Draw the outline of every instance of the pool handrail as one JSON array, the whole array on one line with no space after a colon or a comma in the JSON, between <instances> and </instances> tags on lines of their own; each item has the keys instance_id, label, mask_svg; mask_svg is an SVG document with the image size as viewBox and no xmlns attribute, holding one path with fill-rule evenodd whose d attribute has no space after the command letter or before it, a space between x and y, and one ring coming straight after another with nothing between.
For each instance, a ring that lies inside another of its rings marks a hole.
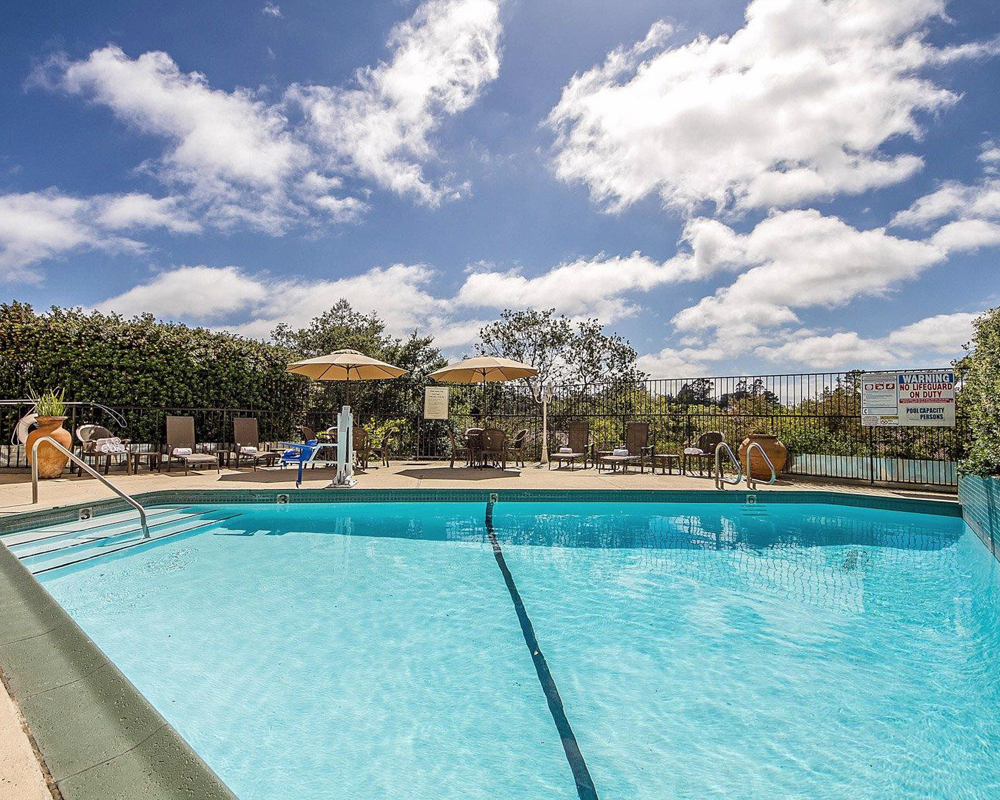
<instances>
[{"instance_id":1,"label":"pool handrail","mask_svg":"<svg viewBox=\"0 0 1000 800\"><path fill-rule=\"evenodd\" d=\"M743 480L743 469L741 464L730 446L725 442L720 442L715 449L715 485L717 489L724 490L726 484L737 485ZM734 480L730 480L724 477L721 467L721 453L724 448L730 459L737 469L737 475Z\"/></svg>"},{"instance_id":2,"label":"pool handrail","mask_svg":"<svg viewBox=\"0 0 1000 800\"><path fill-rule=\"evenodd\" d=\"M91 467L82 459L78 457L50 436L41 436L33 443L31 452L32 496L32 504L38 504L38 447L43 442L49 443L90 475L97 479L120 497L138 512L144 540L150 538L146 512L141 504Z\"/></svg>"},{"instance_id":3,"label":"pool handrail","mask_svg":"<svg viewBox=\"0 0 1000 800\"><path fill-rule=\"evenodd\" d=\"M746 453L746 481L748 489L755 489L757 481L752 476L750 461L751 454L754 449L758 450L765 462L771 472L771 476L765 485L772 485L776 483L777 474L774 466L771 460L759 442L751 442L747 448Z\"/></svg>"}]
</instances>

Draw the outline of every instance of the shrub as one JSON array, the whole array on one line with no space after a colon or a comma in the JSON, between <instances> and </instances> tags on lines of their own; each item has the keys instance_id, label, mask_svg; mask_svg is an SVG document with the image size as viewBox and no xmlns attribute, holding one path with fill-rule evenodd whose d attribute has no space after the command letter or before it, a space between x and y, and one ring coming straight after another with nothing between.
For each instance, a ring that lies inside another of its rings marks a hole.
<instances>
[{"instance_id":1,"label":"shrub","mask_svg":"<svg viewBox=\"0 0 1000 800\"><path fill-rule=\"evenodd\" d=\"M1000 475L1000 308L987 312L974 323L973 341L967 348L969 352L956 366L957 372L962 376L964 383L958 400L969 419L972 442L968 456L961 466L963 474Z\"/></svg>"}]
</instances>

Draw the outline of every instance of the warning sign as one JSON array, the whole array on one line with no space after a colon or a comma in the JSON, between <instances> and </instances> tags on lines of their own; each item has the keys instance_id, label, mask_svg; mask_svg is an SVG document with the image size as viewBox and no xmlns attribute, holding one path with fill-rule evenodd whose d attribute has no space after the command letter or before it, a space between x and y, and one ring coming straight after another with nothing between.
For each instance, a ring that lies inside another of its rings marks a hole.
<instances>
[{"instance_id":1,"label":"warning sign","mask_svg":"<svg viewBox=\"0 0 1000 800\"><path fill-rule=\"evenodd\" d=\"M953 371L929 371L924 372L864 373L862 380L862 423L866 426L890 426L954 427L955 423L955 406L954 375Z\"/></svg>"}]
</instances>

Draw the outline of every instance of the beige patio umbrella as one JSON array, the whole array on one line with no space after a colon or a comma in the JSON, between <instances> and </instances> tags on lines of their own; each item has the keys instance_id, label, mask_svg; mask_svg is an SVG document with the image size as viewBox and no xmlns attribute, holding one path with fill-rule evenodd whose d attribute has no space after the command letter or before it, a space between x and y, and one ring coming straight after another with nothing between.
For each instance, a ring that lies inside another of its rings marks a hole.
<instances>
[{"instance_id":1,"label":"beige patio umbrella","mask_svg":"<svg viewBox=\"0 0 1000 800\"><path fill-rule=\"evenodd\" d=\"M352 349L342 349L329 354L292 363L285 370L290 373L300 374L318 381L344 381L347 385L347 399L345 405L350 405L350 382L397 378L408 371L370 357Z\"/></svg>"},{"instance_id":2,"label":"beige patio umbrella","mask_svg":"<svg viewBox=\"0 0 1000 800\"><path fill-rule=\"evenodd\" d=\"M444 382L472 384L481 383L483 388L483 411L485 416L485 384L489 382L508 381L531 377L537 374L538 370L527 364L495 356L478 356L455 363L431 373L429 377Z\"/></svg>"}]
</instances>

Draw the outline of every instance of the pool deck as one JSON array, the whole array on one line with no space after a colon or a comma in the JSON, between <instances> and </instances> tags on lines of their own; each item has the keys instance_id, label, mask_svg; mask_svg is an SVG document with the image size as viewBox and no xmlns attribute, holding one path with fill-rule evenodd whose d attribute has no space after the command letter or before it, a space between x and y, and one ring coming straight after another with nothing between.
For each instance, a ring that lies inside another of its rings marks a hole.
<instances>
[{"instance_id":1,"label":"pool deck","mask_svg":"<svg viewBox=\"0 0 1000 800\"><path fill-rule=\"evenodd\" d=\"M446 461L394 461L390 467L372 468L357 475L357 488L386 489L605 489L712 490L715 484L709 476L640 473L634 469L625 474L593 469L548 468L530 462L524 468L492 469L449 468ZM109 477L117 487L130 494L177 489L282 489L295 487L296 471L292 468L259 468L256 472L249 469L191 472L186 477L181 469L130 475L113 471ZM32 506L30 477L23 473L0 474L0 516L113 497L113 493L92 477L67 477L39 482L39 504ZM958 501L955 492L925 491L918 487L881 487L788 475L772 486L758 483L758 491L796 491L821 489L886 496ZM332 467L305 470L302 488L321 489L331 482L335 472Z\"/></svg>"},{"instance_id":2,"label":"pool deck","mask_svg":"<svg viewBox=\"0 0 1000 800\"><path fill-rule=\"evenodd\" d=\"M632 469L627 474L590 469L548 468L544 465L530 463L524 468L492 469L449 468L447 463L431 461L396 461L392 465L357 474L358 488L381 489L600 489L713 490L714 484L709 476L644 474ZM5 685L0 684L0 795L6 800L54 800L43 766L39 762L19 712ZM276 489L295 488L295 469L260 468L256 472L249 469L193 472L185 476L183 470L146 472L134 476L112 471L110 478L120 489L131 494L179 489ZM0 517L113 497L109 489L90 477L66 477L40 482L38 504L31 504L31 477L24 472L0 474ZM922 490L918 487L879 487L795 476L782 479L773 486L758 484L759 492L824 490L958 502L955 493ZM334 478L333 468L306 469L302 488L321 489Z\"/></svg>"}]
</instances>

